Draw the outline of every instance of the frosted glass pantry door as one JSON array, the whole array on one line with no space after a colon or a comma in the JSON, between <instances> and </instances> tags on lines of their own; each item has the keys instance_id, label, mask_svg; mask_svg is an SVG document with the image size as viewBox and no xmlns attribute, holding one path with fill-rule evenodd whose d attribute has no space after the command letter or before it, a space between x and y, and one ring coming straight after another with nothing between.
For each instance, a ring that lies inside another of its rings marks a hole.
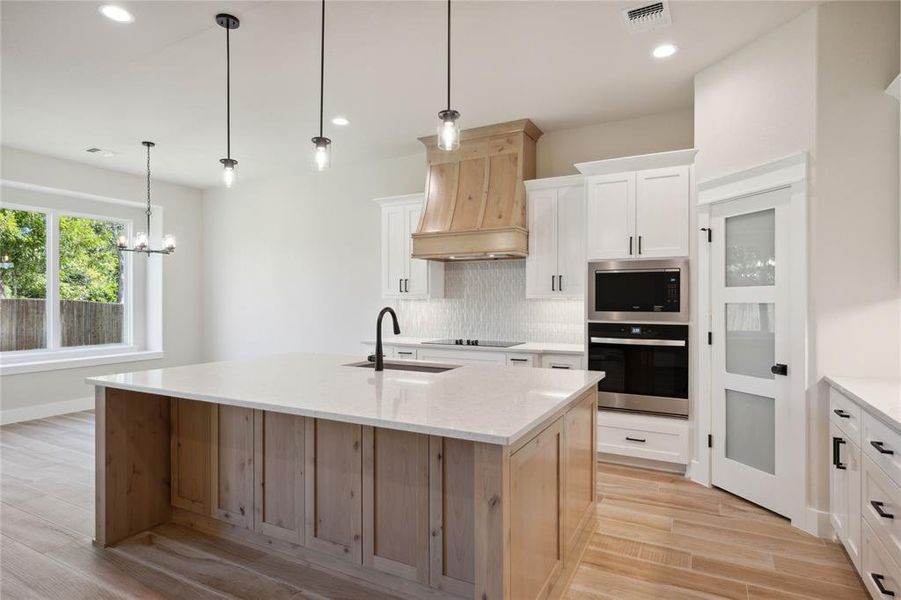
<instances>
[{"instance_id":1,"label":"frosted glass pantry door","mask_svg":"<svg viewBox=\"0 0 901 600\"><path fill-rule=\"evenodd\" d=\"M712 368L713 484L783 515L790 513L790 498L786 492L788 471L786 434L789 420L788 366L783 376L780 365L786 364L789 351L787 318L788 300L789 188L784 188L722 203L710 210L713 239L711 262L711 316L713 336Z\"/></svg>"}]
</instances>

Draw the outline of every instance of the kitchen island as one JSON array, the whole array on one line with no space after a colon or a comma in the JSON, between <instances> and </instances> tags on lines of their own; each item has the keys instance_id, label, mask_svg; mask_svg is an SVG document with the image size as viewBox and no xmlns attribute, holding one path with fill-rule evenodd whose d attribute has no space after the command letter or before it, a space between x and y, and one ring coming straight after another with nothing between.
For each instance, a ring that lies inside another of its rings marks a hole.
<instances>
[{"instance_id":1,"label":"kitchen island","mask_svg":"<svg viewBox=\"0 0 901 600\"><path fill-rule=\"evenodd\" d=\"M96 543L106 547L162 523L175 522L209 533L255 544L409 597L544 598L562 594L592 531L595 502L596 385L603 373L473 366L455 367L411 362L387 364L384 372L358 366L353 357L292 353L252 360L211 363L89 378L96 387Z\"/></svg>"}]
</instances>

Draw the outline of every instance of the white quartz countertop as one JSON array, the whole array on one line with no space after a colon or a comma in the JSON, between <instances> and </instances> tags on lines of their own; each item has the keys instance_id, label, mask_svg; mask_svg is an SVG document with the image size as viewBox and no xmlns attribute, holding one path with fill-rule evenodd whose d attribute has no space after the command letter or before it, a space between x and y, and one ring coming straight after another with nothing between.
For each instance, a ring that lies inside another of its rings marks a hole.
<instances>
[{"instance_id":1,"label":"white quartz countertop","mask_svg":"<svg viewBox=\"0 0 901 600\"><path fill-rule=\"evenodd\" d=\"M834 377L826 376L826 381L844 394L872 411L897 429L901 431L901 379L893 379L854 377Z\"/></svg>"},{"instance_id":2,"label":"white quartz countertop","mask_svg":"<svg viewBox=\"0 0 901 600\"><path fill-rule=\"evenodd\" d=\"M383 337L383 345L388 346L420 347L477 351L483 351L509 353L556 354L562 354L583 355L586 348L581 344L551 343L527 342L506 348L480 346L427 344L427 342L440 338L424 338L400 336ZM375 340L363 340L364 345L374 346Z\"/></svg>"},{"instance_id":3,"label":"white quartz countertop","mask_svg":"<svg viewBox=\"0 0 901 600\"><path fill-rule=\"evenodd\" d=\"M86 378L90 384L222 404L504 445L513 444L523 435L568 404L603 378L604 373L594 371L523 368L512 369L500 366L463 366L441 373L386 370L382 372L344 365L360 361L360 357L317 354L283 354L248 360L208 363ZM402 361L419 364L430 364L417 361Z\"/></svg>"}]
</instances>

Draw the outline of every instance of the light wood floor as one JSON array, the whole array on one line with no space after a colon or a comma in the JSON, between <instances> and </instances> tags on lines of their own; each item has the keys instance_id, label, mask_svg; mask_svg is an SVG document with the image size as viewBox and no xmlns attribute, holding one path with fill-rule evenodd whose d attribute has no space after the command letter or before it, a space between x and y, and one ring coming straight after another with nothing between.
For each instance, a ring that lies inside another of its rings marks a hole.
<instances>
[{"instance_id":1,"label":"light wood floor","mask_svg":"<svg viewBox=\"0 0 901 600\"><path fill-rule=\"evenodd\" d=\"M0 539L0 595L5 600L24 598L70 599L131 598L361 598L374 599L391 597L256 548L237 544L169 525L158 527L110 550L93 547L93 413L84 412L0 427ZM862 586L841 546L795 531L782 519L717 489L705 489L678 476L609 465L599 465L599 506L596 532L572 583L569 598L652 599L706 598L763 599L840 599L867 598Z\"/></svg>"}]
</instances>

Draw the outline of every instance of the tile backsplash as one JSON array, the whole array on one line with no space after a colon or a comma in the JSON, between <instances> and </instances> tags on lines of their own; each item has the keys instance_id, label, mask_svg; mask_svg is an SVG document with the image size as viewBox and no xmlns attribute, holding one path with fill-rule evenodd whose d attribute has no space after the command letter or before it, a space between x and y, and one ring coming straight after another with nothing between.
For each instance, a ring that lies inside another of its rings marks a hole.
<instances>
[{"instance_id":1,"label":"tile backsplash","mask_svg":"<svg viewBox=\"0 0 901 600\"><path fill-rule=\"evenodd\" d=\"M417 337L455 337L530 342L581 343L584 338L584 302L580 300L527 300L525 296L525 260L488 262L448 263L445 268L445 298L426 300L400 300L396 305L403 335Z\"/></svg>"}]
</instances>

